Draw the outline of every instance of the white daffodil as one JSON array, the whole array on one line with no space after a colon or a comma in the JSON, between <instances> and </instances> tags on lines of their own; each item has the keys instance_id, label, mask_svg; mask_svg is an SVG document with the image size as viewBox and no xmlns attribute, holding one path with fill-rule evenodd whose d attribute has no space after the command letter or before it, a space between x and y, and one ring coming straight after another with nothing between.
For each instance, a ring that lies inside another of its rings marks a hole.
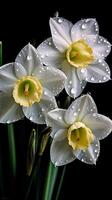
<instances>
[{"instance_id":1,"label":"white daffodil","mask_svg":"<svg viewBox=\"0 0 112 200\"><path fill-rule=\"evenodd\" d=\"M47 125L51 127L52 127L52 131L51 136L53 139L50 150L51 160L54 164L54 165L59 166L64 165L73 161L77 158L78 159L85 163L90 164L95 164L100 152L100 145L99 140L100 140L106 137L111 133L112 129L112 121L108 118L107 117L97 113L97 109L95 103L90 95L84 95L74 101L67 110L57 108L49 112L47 118Z\"/></svg>"},{"instance_id":2,"label":"white daffodil","mask_svg":"<svg viewBox=\"0 0 112 200\"><path fill-rule=\"evenodd\" d=\"M19 53L16 58L15 63L10 63L0 67L0 123L10 123L19 120L25 116L32 121L36 123L43 124L45 123L45 117L48 111L57 107L56 101L54 96L60 93L64 87L64 83L66 78L65 74L61 71L57 69L47 66L43 66L40 61L37 51L31 44L27 44Z\"/></svg>"},{"instance_id":3,"label":"white daffodil","mask_svg":"<svg viewBox=\"0 0 112 200\"><path fill-rule=\"evenodd\" d=\"M41 57L43 63L47 65L49 64L60 69L66 73L67 79L65 85L65 89L69 96L74 97L74 98L80 95L86 84L86 82L98 83L107 82L110 78L110 70L108 64L104 60L106 56L110 53L111 47L110 43L102 37L98 35L99 33L98 25L95 19L84 19L79 21L74 25L67 20L63 18L56 17L50 19L50 26L52 37L46 40L38 47Z\"/></svg>"}]
</instances>

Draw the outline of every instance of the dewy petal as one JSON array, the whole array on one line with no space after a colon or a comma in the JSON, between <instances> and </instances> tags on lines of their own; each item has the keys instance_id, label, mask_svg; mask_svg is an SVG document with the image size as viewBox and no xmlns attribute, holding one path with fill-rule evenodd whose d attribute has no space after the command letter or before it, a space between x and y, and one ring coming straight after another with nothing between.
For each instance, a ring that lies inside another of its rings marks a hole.
<instances>
[{"instance_id":1,"label":"dewy petal","mask_svg":"<svg viewBox=\"0 0 112 200\"><path fill-rule=\"evenodd\" d=\"M80 97L73 102L70 106L66 112L65 116L65 120L68 124L72 124L75 121L82 121L82 120L86 115L91 113L95 113L97 112L97 108L94 101L90 95L84 95Z\"/></svg>"},{"instance_id":2,"label":"dewy petal","mask_svg":"<svg viewBox=\"0 0 112 200\"><path fill-rule=\"evenodd\" d=\"M38 66L37 71L34 72L34 73L38 78L42 84L43 86L44 87L45 87L51 91L55 96L61 92L64 88L66 77L64 73L60 70L52 67L44 66L40 68Z\"/></svg>"},{"instance_id":3,"label":"dewy petal","mask_svg":"<svg viewBox=\"0 0 112 200\"><path fill-rule=\"evenodd\" d=\"M18 104L15 103L13 98L7 94L1 92L0 95L0 123L11 123L19 120L24 117L24 115L21 108Z\"/></svg>"},{"instance_id":4,"label":"dewy petal","mask_svg":"<svg viewBox=\"0 0 112 200\"><path fill-rule=\"evenodd\" d=\"M82 77L82 79L84 79L88 82L97 83L108 82L106 81L110 80L110 70L108 64L103 60L101 61L100 59L99 61L92 64L85 69L84 70L82 69L83 70L78 70L78 76Z\"/></svg>"},{"instance_id":5,"label":"dewy petal","mask_svg":"<svg viewBox=\"0 0 112 200\"><path fill-rule=\"evenodd\" d=\"M31 121L35 123L41 124L45 124L46 123L45 120L47 113L51 110L56 108L57 106L56 101L52 93L48 90L44 88L44 91L41 99L39 103L36 103L31 106L32 107L25 108L24 106L23 111L24 113L27 118Z\"/></svg>"},{"instance_id":6,"label":"dewy petal","mask_svg":"<svg viewBox=\"0 0 112 200\"><path fill-rule=\"evenodd\" d=\"M112 120L111 120L107 117L100 114L94 113L95 114L90 114L84 117L86 118L83 119L83 123L84 123L91 129L93 134L94 134L96 138L100 140L105 138L106 137L111 133L112 129Z\"/></svg>"},{"instance_id":7,"label":"dewy petal","mask_svg":"<svg viewBox=\"0 0 112 200\"><path fill-rule=\"evenodd\" d=\"M54 138L52 142L50 150L50 154L51 160L55 166L61 166L69 163L75 160L75 157L73 153L72 149L68 144L67 138L60 140L59 141L59 137L56 136L59 132L55 135L55 137Z\"/></svg>"},{"instance_id":8,"label":"dewy petal","mask_svg":"<svg viewBox=\"0 0 112 200\"><path fill-rule=\"evenodd\" d=\"M71 34L72 40L73 42L79 40L83 38L87 38L88 34L89 36L91 35L95 35L99 33L99 30L98 25L95 19L91 18L89 19L84 19L79 21L73 26L71 30Z\"/></svg>"},{"instance_id":9,"label":"dewy petal","mask_svg":"<svg viewBox=\"0 0 112 200\"><path fill-rule=\"evenodd\" d=\"M67 110L57 108L53 110L49 112L48 112L46 120L47 125L53 128L51 129L53 130L51 134L52 137L54 137L54 133L55 134L57 130L61 129L65 129L67 126L66 122L64 120L65 115L66 111Z\"/></svg>"},{"instance_id":10,"label":"dewy petal","mask_svg":"<svg viewBox=\"0 0 112 200\"><path fill-rule=\"evenodd\" d=\"M111 49L111 44L104 38L100 36L98 36L96 42L94 43L92 47L93 51L93 53L96 59L103 59L110 53Z\"/></svg>"},{"instance_id":11,"label":"dewy petal","mask_svg":"<svg viewBox=\"0 0 112 200\"><path fill-rule=\"evenodd\" d=\"M48 39L41 43L37 48L38 53L39 53L41 60L43 63L43 64L53 66L51 67L55 67L58 68L62 62L63 60L64 54L60 53L56 48L53 43L52 38L48 38Z\"/></svg>"},{"instance_id":12,"label":"dewy petal","mask_svg":"<svg viewBox=\"0 0 112 200\"><path fill-rule=\"evenodd\" d=\"M99 155L100 151L100 145L99 141L95 138L93 143L85 150L80 150L74 151L74 156L75 154L76 158L87 164L96 164L96 161Z\"/></svg>"},{"instance_id":13,"label":"dewy petal","mask_svg":"<svg viewBox=\"0 0 112 200\"><path fill-rule=\"evenodd\" d=\"M11 63L4 65L1 67L0 68L0 90L5 92L6 91L11 90L12 89L14 84L16 80L16 77L14 71L14 63Z\"/></svg>"},{"instance_id":14,"label":"dewy petal","mask_svg":"<svg viewBox=\"0 0 112 200\"><path fill-rule=\"evenodd\" d=\"M71 38L70 31L73 25L72 24L72 23L67 20L63 18L59 18L55 17L56 18L51 18L49 24L50 22L50 27L53 41L56 47L60 52L64 52L68 46L69 46L71 42Z\"/></svg>"},{"instance_id":15,"label":"dewy petal","mask_svg":"<svg viewBox=\"0 0 112 200\"><path fill-rule=\"evenodd\" d=\"M27 71L27 75L31 75L34 69L40 65L40 58L39 58L37 50L29 43L29 44L24 47L19 53L16 58L16 62L20 63L25 69Z\"/></svg>"},{"instance_id":16,"label":"dewy petal","mask_svg":"<svg viewBox=\"0 0 112 200\"><path fill-rule=\"evenodd\" d=\"M79 79L77 72L77 69L76 69L72 67L68 64L65 62L63 64L63 70L65 73L67 77L66 81L65 82L65 89L68 95L74 98L75 98L80 95L86 85L86 81Z\"/></svg>"}]
</instances>

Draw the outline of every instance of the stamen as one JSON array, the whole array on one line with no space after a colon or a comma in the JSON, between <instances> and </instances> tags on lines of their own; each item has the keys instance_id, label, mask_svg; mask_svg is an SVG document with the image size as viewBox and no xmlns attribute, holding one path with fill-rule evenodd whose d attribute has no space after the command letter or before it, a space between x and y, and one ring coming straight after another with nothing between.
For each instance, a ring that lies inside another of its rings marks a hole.
<instances>
[{"instance_id":1,"label":"stamen","mask_svg":"<svg viewBox=\"0 0 112 200\"><path fill-rule=\"evenodd\" d=\"M28 84L30 83L26 83L25 85L24 94L26 96L28 96L29 92L30 85Z\"/></svg>"}]
</instances>

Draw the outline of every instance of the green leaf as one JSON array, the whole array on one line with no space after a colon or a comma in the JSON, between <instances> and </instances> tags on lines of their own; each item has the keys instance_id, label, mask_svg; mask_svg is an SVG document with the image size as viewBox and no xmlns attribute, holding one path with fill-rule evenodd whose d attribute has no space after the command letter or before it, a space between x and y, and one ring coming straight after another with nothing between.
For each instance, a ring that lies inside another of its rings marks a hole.
<instances>
[{"instance_id":1,"label":"green leaf","mask_svg":"<svg viewBox=\"0 0 112 200\"><path fill-rule=\"evenodd\" d=\"M58 172L58 167L55 167L51 161L49 163L47 174L45 185L43 195L43 200L51 200L52 198L54 188Z\"/></svg>"},{"instance_id":2,"label":"green leaf","mask_svg":"<svg viewBox=\"0 0 112 200\"><path fill-rule=\"evenodd\" d=\"M10 165L13 177L14 176L15 178L16 174L16 153L15 142L14 133L14 129L13 124L8 124L8 137L9 151L9 155Z\"/></svg>"},{"instance_id":3,"label":"green leaf","mask_svg":"<svg viewBox=\"0 0 112 200\"><path fill-rule=\"evenodd\" d=\"M56 195L55 200L58 200L60 193L63 182L64 176L65 176L66 166L64 166L63 169L59 183L58 188Z\"/></svg>"},{"instance_id":4,"label":"green leaf","mask_svg":"<svg viewBox=\"0 0 112 200\"><path fill-rule=\"evenodd\" d=\"M2 42L0 40L0 65L2 65Z\"/></svg>"}]
</instances>

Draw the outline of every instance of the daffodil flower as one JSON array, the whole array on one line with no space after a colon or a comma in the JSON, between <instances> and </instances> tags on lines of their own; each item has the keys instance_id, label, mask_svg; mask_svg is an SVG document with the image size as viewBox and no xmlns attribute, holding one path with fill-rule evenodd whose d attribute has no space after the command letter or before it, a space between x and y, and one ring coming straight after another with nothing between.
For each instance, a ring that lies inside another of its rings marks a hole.
<instances>
[{"instance_id":1,"label":"daffodil flower","mask_svg":"<svg viewBox=\"0 0 112 200\"><path fill-rule=\"evenodd\" d=\"M40 53L41 57L43 63L47 65L49 64L60 69L66 73L67 79L65 85L65 89L69 96L74 97L74 98L80 95L85 86L87 82L98 83L102 83L108 81L110 78L110 70L108 64L104 60L106 56L110 53L111 47L110 43L105 39L99 35L99 29L96 20L92 18L88 19L84 19L79 21L74 25L67 20L63 18L56 17L50 19L50 26L52 37L53 38L49 38L39 45L38 49Z\"/></svg>"},{"instance_id":2,"label":"daffodil flower","mask_svg":"<svg viewBox=\"0 0 112 200\"><path fill-rule=\"evenodd\" d=\"M30 44L28 44L19 53L16 58L15 63L10 63L0 67L0 123L10 123L19 120L25 116L32 121L36 123L43 124L45 123L45 117L48 111L57 107L56 101L54 96L60 93L64 87L64 83L66 78L65 74L61 71L57 69L42 65L36 49Z\"/></svg>"},{"instance_id":3,"label":"daffodil flower","mask_svg":"<svg viewBox=\"0 0 112 200\"><path fill-rule=\"evenodd\" d=\"M59 166L67 164L75 160L76 158L87 164L96 164L96 161L99 155L100 149L100 145L99 140L103 139L109 135L111 133L112 129L112 121L108 118L107 117L97 113L97 109L94 101L90 95L84 95L74 101L67 110L57 108L49 112L47 116L47 122L46 122L48 126L52 127L51 137L53 138L50 151L51 159L51 161L55 164L53 165Z\"/></svg>"}]
</instances>

